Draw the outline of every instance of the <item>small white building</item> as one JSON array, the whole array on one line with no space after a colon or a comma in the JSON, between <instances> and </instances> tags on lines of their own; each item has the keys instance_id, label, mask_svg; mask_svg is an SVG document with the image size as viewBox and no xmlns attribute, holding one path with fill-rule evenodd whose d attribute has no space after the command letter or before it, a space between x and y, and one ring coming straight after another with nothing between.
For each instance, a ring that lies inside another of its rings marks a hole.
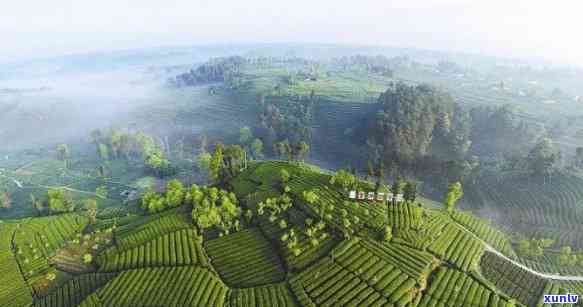
<instances>
[{"instance_id":1,"label":"small white building","mask_svg":"<svg viewBox=\"0 0 583 307\"><path fill-rule=\"evenodd\" d=\"M404 200L403 194L397 194L395 197L395 202L398 203L403 202Z\"/></svg>"},{"instance_id":2,"label":"small white building","mask_svg":"<svg viewBox=\"0 0 583 307\"><path fill-rule=\"evenodd\" d=\"M376 200L379 201L384 201L385 199L385 193L381 192L377 193L377 195Z\"/></svg>"}]
</instances>

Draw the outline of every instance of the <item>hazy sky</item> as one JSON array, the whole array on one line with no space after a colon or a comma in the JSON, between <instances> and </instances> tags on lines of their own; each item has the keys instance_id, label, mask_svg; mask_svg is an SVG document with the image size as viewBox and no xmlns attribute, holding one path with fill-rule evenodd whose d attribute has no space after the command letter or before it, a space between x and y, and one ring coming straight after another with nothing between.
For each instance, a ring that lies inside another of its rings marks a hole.
<instances>
[{"instance_id":1,"label":"hazy sky","mask_svg":"<svg viewBox=\"0 0 583 307\"><path fill-rule=\"evenodd\" d=\"M377 0L290 0L286 1L266 0L101 0L97 1L81 0L16 0L3 3L0 15L0 62L21 57L51 55L99 50L168 45L185 45L232 42L316 42L373 44L520 56L551 58L583 64L583 1L575 0L516 1L512 0Z\"/></svg>"}]
</instances>

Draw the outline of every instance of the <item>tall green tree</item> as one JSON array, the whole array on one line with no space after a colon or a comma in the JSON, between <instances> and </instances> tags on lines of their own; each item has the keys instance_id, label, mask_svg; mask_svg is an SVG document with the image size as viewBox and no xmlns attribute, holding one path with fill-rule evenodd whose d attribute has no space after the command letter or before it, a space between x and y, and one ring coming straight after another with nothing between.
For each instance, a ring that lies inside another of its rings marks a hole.
<instances>
[{"instance_id":1,"label":"tall green tree","mask_svg":"<svg viewBox=\"0 0 583 307\"><path fill-rule=\"evenodd\" d=\"M10 209L12 206L12 200L9 193L5 191L0 191L0 209Z\"/></svg>"},{"instance_id":2,"label":"tall green tree","mask_svg":"<svg viewBox=\"0 0 583 307\"><path fill-rule=\"evenodd\" d=\"M210 172L212 180L217 181L220 179L222 167L223 167L223 145L220 143L218 143L215 148L215 149L214 153L210 162Z\"/></svg>"},{"instance_id":3,"label":"tall green tree","mask_svg":"<svg viewBox=\"0 0 583 307\"><path fill-rule=\"evenodd\" d=\"M223 169L224 173L224 177L232 178L238 174L242 169L245 166L246 152L241 145L229 145L224 148L223 157L223 162L224 166Z\"/></svg>"},{"instance_id":4,"label":"tall green tree","mask_svg":"<svg viewBox=\"0 0 583 307\"><path fill-rule=\"evenodd\" d=\"M98 204L97 200L93 199L86 199L84 202L84 208L86 211L89 218L89 220L91 224L95 224L97 220L97 216Z\"/></svg>"},{"instance_id":5,"label":"tall green tree","mask_svg":"<svg viewBox=\"0 0 583 307\"><path fill-rule=\"evenodd\" d=\"M391 191L394 195L401 194L403 190L403 182L401 178L399 177L397 177L394 181L391 187Z\"/></svg>"},{"instance_id":6,"label":"tall green tree","mask_svg":"<svg viewBox=\"0 0 583 307\"><path fill-rule=\"evenodd\" d=\"M108 159L109 161L109 149L107 146L107 145L100 143L98 146L99 157L103 160L107 161Z\"/></svg>"},{"instance_id":7,"label":"tall green tree","mask_svg":"<svg viewBox=\"0 0 583 307\"><path fill-rule=\"evenodd\" d=\"M173 173L172 167L170 163L164 156L162 152L154 152L147 157L145 161L145 165L157 175L157 176L162 177L169 175Z\"/></svg>"},{"instance_id":8,"label":"tall green tree","mask_svg":"<svg viewBox=\"0 0 583 307\"><path fill-rule=\"evenodd\" d=\"M304 160L308 154L310 150L310 146L304 141L302 141L297 144L298 149L298 157L300 160Z\"/></svg>"},{"instance_id":9,"label":"tall green tree","mask_svg":"<svg viewBox=\"0 0 583 307\"><path fill-rule=\"evenodd\" d=\"M251 144L250 149L251 147L251 152L253 156L254 159L261 159L264 157L263 150L264 146L262 141L260 139L256 138Z\"/></svg>"},{"instance_id":10,"label":"tall green tree","mask_svg":"<svg viewBox=\"0 0 583 307\"><path fill-rule=\"evenodd\" d=\"M206 176L210 175L212 157L210 153L204 152L203 152L198 155L197 160L197 165L200 170L205 173L205 177Z\"/></svg>"},{"instance_id":11,"label":"tall green tree","mask_svg":"<svg viewBox=\"0 0 583 307\"><path fill-rule=\"evenodd\" d=\"M280 172L280 180L283 186L284 186L288 183L290 179L290 175L288 171L285 169L281 169Z\"/></svg>"},{"instance_id":12,"label":"tall green tree","mask_svg":"<svg viewBox=\"0 0 583 307\"><path fill-rule=\"evenodd\" d=\"M36 213L36 214L40 216L43 212L45 210L45 206L42 200L38 199L37 198L34 194L31 193L29 197L31 206Z\"/></svg>"},{"instance_id":13,"label":"tall green tree","mask_svg":"<svg viewBox=\"0 0 583 307\"><path fill-rule=\"evenodd\" d=\"M444 203L446 208L448 212L452 213L458 200L463 196L463 192L462 185L459 181L454 183L450 184L447 191Z\"/></svg>"},{"instance_id":14,"label":"tall green tree","mask_svg":"<svg viewBox=\"0 0 583 307\"><path fill-rule=\"evenodd\" d=\"M57 213L68 212L72 211L74 209L74 205L73 200L71 195L68 191L63 188L52 188L47 191L48 200L48 204L49 210L51 214Z\"/></svg>"},{"instance_id":15,"label":"tall green tree","mask_svg":"<svg viewBox=\"0 0 583 307\"><path fill-rule=\"evenodd\" d=\"M59 144L57 147L57 155L58 159L64 162L65 169L66 168L68 168L69 161L71 154L69 146L66 144Z\"/></svg>"},{"instance_id":16,"label":"tall green tree","mask_svg":"<svg viewBox=\"0 0 583 307\"><path fill-rule=\"evenodd\" d=\"M311 190L309 191L303 191L303 198L308 204L312 205L316 204L319 200L319 197L315 190Z\"/></svg>"},{"instance_id":17,"label":"tall green tree","mask_svg":"<svg viewBox=\"0 0 583 307\"><path fill-rule=\"evenodd\" d=\"M405 200L412 203L415 202L417 195L417 186L415 182L411 181L407 181L404 187L403 192L403 196Z\"/></svg>"},{"instance_id":18,"label":"tall green tree","mask_svg":"<svg viewBox=\"0 0 583 307\"><path fill-rule=\"evenodd\" d=\"M342 188L343 190L347 190L348 188L353 186L355 185L357 181L355 176L349 172L345 170L338 170L330 179L330 184L335 185Z\"/></svg>"},{"instance_id":19,"label":"tall green tree","mask_svg":"<svg viewBox=\"0 0 583 307\"><path fill-rule=\"evenodd\" d=\"M246 126L239 129L239 143L243 146L247 146L253 139L253 135L250 128Z\"/></svg>"},{"instance_id":20,"label":"tall green tree","mask_svg":"<svg viewBox=\"0 0 583 307\"><path fill-rule=\"evenodd\" d=\"M183 183L178 180L174 179L167 183L165 196L166 200L166 204L171 207L177 207L183 204L186 192Z\"/></svg>"},{"instance_id":21,"label":"tall green tree","mask_svg":"<svg viewBox=\"0 0 583 307\"><path fill-rule=\"evenodd\" d=\"M548 138L544 138L538 142L530 152L528 156L528 164L530 169L535 175L544 176L549 175L552 171L555 164L559 159L559 154L558 150L554 146L552 140Z\"/></svg>"}]
</instances>

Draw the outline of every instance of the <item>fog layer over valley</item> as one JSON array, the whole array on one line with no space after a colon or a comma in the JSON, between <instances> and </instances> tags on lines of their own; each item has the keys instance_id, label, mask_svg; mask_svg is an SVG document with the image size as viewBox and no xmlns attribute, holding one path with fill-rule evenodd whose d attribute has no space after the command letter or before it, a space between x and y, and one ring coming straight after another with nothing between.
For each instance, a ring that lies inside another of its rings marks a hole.
<instances>
[{"instance_id":1,"label":"fog layer over valley","mask_svg":"<svg viewBox=\"0 0 583 307\"><path fill-rule=\"evenodd\" d=\"M86 136L90 130L99 127L106 127L128 119L130 113L150 104L163 102L165 97L161 92L157 83L149 81L145 82L138 80L143 76L143 72L128 73L123 71L98 74L77 74L63 77L26 80L2 80L0 92L0 107L1 111L0 134L0 140L3 150L30 147L66 142Z\"/></svg>"}]
</instances>

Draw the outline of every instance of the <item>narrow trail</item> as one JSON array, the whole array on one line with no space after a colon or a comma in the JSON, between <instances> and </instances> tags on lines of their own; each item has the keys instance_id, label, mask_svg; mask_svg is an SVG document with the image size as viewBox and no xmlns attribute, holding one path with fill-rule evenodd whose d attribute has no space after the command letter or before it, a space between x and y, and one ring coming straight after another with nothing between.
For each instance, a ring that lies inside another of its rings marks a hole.
<instances>
[{"instance_id":1,"label":"narrow trail","mask_svg":"<svg viewBox=\"0 0 583 307\"><path fill-rule=\"evenodd\" d=\"M68 191L75 192L83 194L90 195L103 199L107 199L107 198L94 192L87 191L81 190L76 189L65 186L54 186L38 185L38 184L35 186L49 189L55 189L53 188L63 189Z\"/></svg>"},{"instance_id":2,"label":"narrow trail","mask_svg":"<svg viewBox=\"0 0 583 307\"><path fill-rule=\"evenodd\" d=\"M548 274L539 272L532 269L508 257L502 253L480 238L471 231L461 224L456 221L453 222L457 225L469 233L475 238L485 245L486 251L493 253L516 266L529 272L530 273L546 279L554 280L559 281L579 281L583 282L583 276L574 276L554 274Z\"/></svg>"},{"instance_id":3,"label":"narrow trail","mask_svg":"<svg viewBox=\"0 0 583 307\"><path fill-rule=\"evenodd\" d=\"M103 199L108 199L94 192L75 189L76 188L71 188L67 186L50 186L37 184L33 184L34 186L49 189L56 188L60 188L73 192L75 192L83 194L90 195ZM1 176L10 180L20 189L22 189L26 188L20 181L12 177L6 175L1 172L0 171L0 176ZM106 183L112 183L122 185L126 187L133 188L131 187L121 183L119 183L112 181L106 181Z\"/></svg>"}]
</instances>

